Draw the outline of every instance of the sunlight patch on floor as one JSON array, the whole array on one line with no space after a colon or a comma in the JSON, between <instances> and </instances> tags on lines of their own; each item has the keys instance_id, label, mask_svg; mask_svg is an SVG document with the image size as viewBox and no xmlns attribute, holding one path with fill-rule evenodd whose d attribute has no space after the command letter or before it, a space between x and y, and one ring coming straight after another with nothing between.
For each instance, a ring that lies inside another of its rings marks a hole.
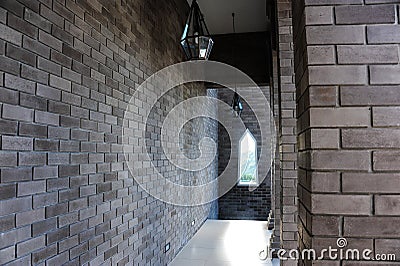
<instances>
[{"instance_id":1,"label":"sunlight patch on floor","mask_svg":"<svg viewBox=\"0 0 400 266\"><path fill-rule=\"evenodd\" d=\"M257 265L279 265L279 261L273 262L266 260L260 260L259 256L260 252L266 249L272 232L267 229L267 222L259 221L245 221L237 220L233 221L213 220L208 220L182 250L178 255L169 265L174 266L240 266L244 265L248 266Z\"/></svg>"}]
</instances>

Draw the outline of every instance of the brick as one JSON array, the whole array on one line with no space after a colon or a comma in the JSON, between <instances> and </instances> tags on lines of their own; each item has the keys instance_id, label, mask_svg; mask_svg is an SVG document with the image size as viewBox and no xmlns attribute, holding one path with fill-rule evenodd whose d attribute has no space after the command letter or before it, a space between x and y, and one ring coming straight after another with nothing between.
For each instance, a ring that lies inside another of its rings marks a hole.
<instances>
[{"instance_id":1,"label":"brick","mask_svg":"<svg viewBox=\"0 0 400 266\"><path fill-rule=\"evenodd\" d=\"M18 2L17 2L10 0L5 0L1 2L0 7L1 7L18 16L21 17L23 13L24 7Z\"/></svg>"},{"instance_id":2,"label":"brick","mask_svg":"<svg viewBox=\"0 0 400 266\"><path fill-rule=\"evenodd\" d=\"M5 72L14 74L18 75L20 71L20 63L17 61L4 56L0 56L0 70Z\"/></svg>"},{"instance_id":3,"label":"brick","mask_svg":"<svg viewBox=\"0 0 400 266\"><path fill-rule=\"evenodd\" d=\"M59 124L59 115L47 112L37 111L35 111L35 123L39 123L49 125L53 125L58 126Z\"/></svg>"},{"instance_id":4,"label":"brick","mask_svg":"<svg viewBox=\"0 0 400 266\"><path fill-rule=\"evenodd\" d=\"M47 127L45 126L33 124L20 123L19 128L19 135L24 136L39 137L46 138L47 136Z\"/></svg>"},{"instance_id":5,"label":"brick","mask_svg":"<svg viewBox=\"0 0 400 266\"><path fill-rule=\"evenodd\" d=\"M8 17L8 26L9 26L20 32L24 33L24 34L29 36L32 38L37 38L38 33L38 29L22 19L17 17L11 14L9 14Z\"/></svg>"},{"instance_id":6,"label":"brick","mask_svg":"<svg viewBox=\"0 0 400 266\"><path fill-rule=\"evenodd\" d=\"M33 173L33 179L37 180L38 179L43 179L54 178L58 177L58 167L56 166L45 166L43 167L35 167Z\"/></svg>"},{"instance_id":7,"label":"brick","mask_svg":"<svg viewBox=\"0 0 400 266\"><path fill-rule=\"evenodd\" d=\"M373 153L373 166L374 170L379 171L400 171L399 158L400 153L395 151L377 151Z\"/></svg>"},{"instance_id":8,"label":"brick","mask_svg":"<svg viewBox=\"0 0 400 266\"><path fill-rule=\"evenodd\" d=\"M59 204L51 206L47 206L46 209L46 218L54 217L62 215L66 213L68 213L68 204L66 203L62 203L64 204Z\"/></svg>"},{"instance_id":9,"label":"brick","mask_svg":"<svg viewBox=\"0 0 400 266\"><path fill-rule=\"evenodd\" d=\"M335 45L344 44L363 44L365 39L365 31L363 26L306 26L306 34L307 44L311 45L316 44L316 45L331 44Z\"/></svg>"},{"instance_id":10,"label":"brick","mask_svg":"<svg viewBox=\"0 0 400 266\"><path fill-rule=\"evenodd\" d=\"M18 168L3 168L1 171L1 182L4 183L12 182L27 181L32 180L32 169L30 168L26 168L20 167ZM16 166L17 155L16 153L15 156L15 164ZM1 158L1 153L0 156Z\"/></svg>"},{"instance_id":11,"label":"brick","mask_svg":"<svg viewBox=\"0 0 400 266\"><path fill-rule=\"evenodd\" d=\"M369 108L353 108L350 107L346 108L310 108L310 126L313 127L366 127L370 125L370 113Z\"/></svg>"},{"instance_id":12,"label":"brick","mask_svg":"<svg viewBox=\"0 0 400 266\"><path fill-rule=\"evenodd\" d=\"M371 196L344 195L327 195L317 194L312 196L312 212L317 214L344 215L348 214L353 215L369 215L371 212Z\"/></svg>"},{"instance_id":13,"label":"brick","mask_svg":"<svg viewBox=\"0 0 400 266\"><path fill-rule=\"evenodd\" d=\"M63 54L79 62L82 62L82 53L70 46L64 43L63 46Z\"/></svg>"},{"instance_id":14,"label":"brick","mask_svg":"<svg viewBox=\"0 0 400 266\"><path fill-rule=\"evenodd\" d=\"M104 75L93 69L91 69L91 77L96 80L100 82L101 82L105 83L105 75Z\"/></svg>"},{"instance_id":15,"label":"brick","mask_svg":"<svg viewBox=\"0 0 400 266\"><path fill-rule=\"evenodd\" d=\"M397 66L370 66L370 80L371 84L388 84L388 85L392 84L396 85L400 84L400 77L398 74L400 70L400 67L396 65Z\"/></svg>"},{"instance_id":16,"label":"brick","mask_svg":"<svg viewBox=\"0 0 400 266\"><path fill-rule=\"evenodd\" d=\"M384 194L397 193L397 186L400 180L400 176L396 174L390 174L364 173L343 173L342 182L342 186L343 192L348 193L377 193Z\"/></svg>"},{"instance_id":17,"label":"brick","mask_svg":"<svg viewBox=\"0 0 400 266\"><path fill-rule=\"evenodd\" d=\"M15 228L15 215L13 214L10 215L1 217L0 220L0 229L2 232L9 231L11 229Z\"/></svg>"},{"instance_id":18,"label":"brick","mask_svg":"<svg viewBox=\"0 0 400 266\"><path fill-rule=\"evenodd\" d=\"M32 94L34 94L36 88L36 84L34 82L17 77L6 73L5 76L5 85L6 87L20 91L26 92Z\"/></svg>"},{"instance_id":19,"label":"brick","mask_svg":"<svg viewBox=\"0 0 400 266\"><path fill-rule=\"evenodd\" d=\"M21 93L20 96L20 105L25 107L30 108L37 110L47 110L47 100L36 96L23 93Z\"/></svg>"},{"instance_id":20,"label":"brick","mask_svg":"<svg viewBox=\"0 0 400 266\"><path fill-rule=\"evenodd\" d=\"M323 46L308 46L307 49L307 54L308 64L311 65L331 64L335 64L336 63L335 52L334 46L325 45Z\"/></svg>"},{"instance_id":21,"label":"brick","mask_svg":"<svg viewBox=\"0 0 400 266\"><path fill-rule=\"evenodd\" d=\"M314 129L312 130L311 131L311 136L310 145L312 149L337 149L339 148L340 138L340 134L339 130L335 129Z\"/></svg>"},{"instance_id":22,"label":"brick","mask_svg":"<svg viewBox=\"0 0 400 266\"><path fill-rule=\"evenodd\" d=\"M50 244L55 243L53 242L59 241L67 237L68 237L69 233L69 228L68 226L63 228L58 229L54 232L51 232L47 234L47 243Z\"/></svg>"},{"instance_id":23,"label":"brick","mask_svg":"<svg viewBox=\"0 0 400 266\"><path fill-rule=\"evenodd\" d=\"M309 7L305 7L305 19L306 25L316 25L333 24L333 8L328 6L317 6L319 7L311 6L307 6Z\"/></svg>"},{"instance_id":24,"label":"brick","mask_svg":"<svg viewBox=\"0 0 400 266\"><path fill-rule=\"evenodd\" d=\"M41 30L39 32L39 41L44 44L45 44L58 51L62 51L62 41L61 41L49 34Z\"/></svg>"},{"instance_id":25,"label":"brick","mask_svg":"<svg viewBox=\"0 0 400 266\"><path fill-rule=\"evenodd\" d=\"M398 64L399 60L399 51L397 46L391 45L357 45L353 46L337 46L338 62L340 64L365 64L394 63Z\"/></svg>"},{"instance_id":26,"label":"brick","mask_svg":"<svg viewBox=\"0 0 400 266\"><path fill-rule=\"evenodd\" d=\"M47 72L50 73L57 75L61 75L61 66L49 60L39 57L37 62L37 66L38 68Z\"/></svg>"},{"instance_id":27,"label":"brick","mask_svg":"<svg viewBox=\"0 0 400 266\"><path fill-rule=\"evenodd\" d=\"M56 37L64 43L71 45L73 44L73 36L68 33L62 29L58 27L53 25L52 30L52 36Z\"/></svg>"},{"instance_id":28,"label":"brick","mask_svg":"<svg viewBox=\"0 0 400 266\"><path fill-rule=\"evenodd\" d=\"M38 84L37 89L37 95L43 97L54 100L60 100L61 98L61 91L58 89L53 88L40 84Z\"/></svg>"},{"instance_id":29,"label":"brick","mask_svg":"<svg viewBox=\"0 0 400 266\"><path fill-rule=\"evenodd\" d=\"M345 86L341 88L341 104L345 106L354 105L364 106L365 105L397 105L398 103L397 99L400 97L400 86Z\"/></svg>"},{"instance_id":30,"label":"brick","mask_svg":"<svg viewBox=\"0 0 400 266\"><path fill-rule=\"evenodd\" d=\"M2 40L0 40L0 55L5 55L6 42Z\"/></svg>"},{"instance_id":31,"label":"brick","mask_svg":"<svg viewBox=\"0 0 400 266\"><path fill-rule=\"evenodd\" d=\"M79 175L79 165L66 165L64 166L59 166L59 175L60 177L75 176Z\"/></svg>"},{"instance_id":32,"label":"brick","mask_svg":"<svg viewBox=\"0 0 400 266\"><path fill-rule=\"evenodd\" d=\"M25 240L29 238L31 233L30 228L31 227L21 227L23 228L18 228L18 229L7 232L2 233L0 236L0 247L1 249L8 246L13 245L14 245L18 242Z\"/></svg>"},{"instance_id":33,"label":"brick","mask_svg":"<svg viewBox=\"0 0 400 266\"><path fill-rule=\"evenodd\" d=\"M46 192L46 182L44 181L37 181L33 182L22 182L19 184L18 185L18 197L23 196L32 195Z\"/></svg>"},{"instance_id":34,"label":"brick","mask_svg":"<svg viewBox=\"0 0 400 266\"><path fill-rule=\"evenodd\" d=\"M390 24L395 23L396 20L395 5L366 5L364 6L341 6L335 7L336 24L340 24Z\"/></svg>"},{"instance_id":35,"label":"brick","mask_svg":"<svg viewBox=\"0 0 400 266\"><path fill-rule=\"evenodd\" d=\"M13 90L9 90L4 88L0 88L0 96L2 103L15 104L13 105L18 104L18 92Z\"/></svg>"},{"instance_id":36,"label":"brick","mask_svg":"<svg viewBox=\"0 0 400 266\"><path fill-rule=\"evenodd\" d=\"M311 192L318 192L322 193L327 192L339 192L340 190L340 176L336 173L326 172L328 173L318 172L314 172L309 174L310 183L309 188Z\"/></svg>"},{"instance_id":37,"label":"brick","mask_svg":"<svg viewBox=\"0 0 400 266\"><path fill-rule=\"evenodd\" d=\"M340 222L339 217L329 216L321 216L313 215L312 220L312 231L314 235L322 235L335 236L339 234L339 224Z\"/></svg>"},{"instance_id":38,"label":"brick","mask_svg":"<svg viewBox=\"0 0 400 266\"><path fill-rule=\"evenodd\" d=\"M70 22L74 22L74 13L70 11L62 5L58 3L54 3L53 7L54 11L64 18L70 21Z\"/></svg>"},{"instance_id":39,"label":"brick","mask_svg":"<svg viewBox=\"0 0 400 266\"><path fill-rule=\"evenodd\" d=\"M30 225L39 221L41 221L45 218L44 213L44 208L40 208L42 209L37 209L26 212L16 214L16 222L18 227L26 225Z\"/></svg>"},{"instance_id":40,"label":"brick","mask_svg":"<svg viewBox=\"0 0 400 266\"><path fill-rule=\"evenodd\" d=\"M32 224L32 236L34 236L34 237L56 229L57 227L57 218L52 218L50 219L42 220L42 221L35 223Z\"/></svg>"},{"instance_id":41,"label":"brick","mask_svg":"<svg viewBox=\"0 0 400 266\"><path fill-rule=\"evenodd\" d=\"M59 141L57 140L38 139L37 139L35 139L35 150L38 151L52 151L54 152L59 150Z\"/></svg>"},{"instance_id":42,"label":"brick","mask_svg":"<svg viewBox=\"0 0 400 266\"><path fill-rule=\"evenodd\" d=\"M34 195L33 198L33 206L35 209L47 206L56 204L58 201L56 192L50 193L51 190L47 189L47 193L43 193L38 195ZM45 230L49 230L50 231L55 229L49 226L48 228L40 229L37 231L44 232L48 232ZM36 231L34 227L33 228L34 232L33 236L36 236L35 231Z\"/></svg>"},{"instance_id":43,"label":"brick","mask_svg":"<svg viewBox=\"0 0 400 266\"><path fill-rule=\"evenodd\" d=\"M62 77L73 82L80 84L82 79L82 78L81 74L78 73L69 69L65 68L63 68L62 73Z\"/></svg>"},{"instance_id":44,"label":"brick","mask_svg":"<svg viewBox=\"0 0 400 266\"><path fill-rule=\"evenodd\" d=\"M376 239L375 242L375 250L376 254L396 254L398 251L400 247L400 240L398 239Z\"/></svg>"},{"instance_id":45,"label":"brick","mask_svg":"<svg viewBox=\"0 0 400 266\"><path fill-rule=\"evenodd\" d=\"M72 69L77 72L80 73L85 76L89 77L90 75L90 68L74 60L72 64Z\"/></svg>"},{"instance_id":46,"label":"brick","mask_svg":"<svg viewBox=\"0 0 400 266\"><path fill-rule=\"evenodd\" d=\"M45 72L38 69L34 68L24 65L22 65L21 76L21 77L41 83L46 84L48 84L48 78L49 74Z\"/></svg>"},{"instance_id":47,"label":"brick","mask_svg":"<svg viewBox=\"0 0 400 266\"><path fill-rule=\"evenodd\" d=\"M400 130L396 129L347 129L342 131L342 146L345 148L391 148L400 147Z\"/></svg>"},{"instance_id":48,"label":"brick","mask_svg":"<svg viewBox=\"0 0 400 266\"><path fill-rule=\"evenodd\" d=\"M44 5L41 5L40 11L40 15L45 18L59 27L63 27L64 23L64 19L48 8Z\"/></svg>"},{"instance_id":49,"label":"brick","mask_svg":"<svg viewBox=\"0 0 400 266\"><path fill-rule=\"evenodd\" d=\"M368 26L367 29L367 36L368 44L396 44L400 42L400 36L399 34L400 30L400 26L398 25L376 25L372 26Z\"/></svg>"},{"instance_id":50,"label":"brick","mask_svg":"<svg viewBox=\"0 0 400 266\"><path fill-rule=\"evenodd\" d=\"M0 38L8 42L21 46L22 40L22 34L7 26L3 24L0 24Z\"/></svg>"},{"instance_id":51,"label":"brick","mask_svg":"<svg viewBox=\"0 0 400 266\"><path fill-rule=\"evenodd\" d=\"M0 200L4 200L14 198L16 198L17 194L16 193L16 185L14 184L8 184L4 185L0 185Z\"/></svg>"},{"instance_id":52,"label":"brick","mask_svg":"<svg viewBox=\"0 0 400 266\"><path fill-rule=\"evenodd\" d=\"M83 33L82 29L71 23L67 21L65 23L65 31L68 32L76 38L80 40L83 40ZM76 22L78 21L76 20L75 20ZM79 19L78 17L77 19Z\"/></svg>"},{"instance_id":53,"label":"brick","mask_svg":"<svg viewBox=\"0 0 400 266\"><path fill-rule=\"evenodd\" d=\"M400 107L374 107L373 110L373 126L376 127L400 127L400 122L397 117L400 117Z\"/></svg>"},{"instance_id":54,"label":"brick","mask_svg":"<svg viewBox=\"0 0 400 266\"><path fill-rule=\"evenodd\" d=\"M317 5L324 5L328 4L333 5L348 5L359 4L363 4L363 0L305 0L305 5L312 5L310 6Z\"/></svg>"},{"instance_id":55,"label":"brick","mask_svg":"<svg viewBox=\"0 0 400 266\"><path fill-rule=\"evenodd\" d=\"M39 6L40 4L36 2L33 2L29 0L19 0L19 2L25 6L25 14L26 12L26 7L27 7L31 10L35 12L39 12Z\"/></svg>"},{"instance_id":56,"label":"brick","mask_svg":"<svg viewBox=\"0 0 400 266\"><path fill-rule=\"evenodd\" d=\"M46 163L46 154L42 153L23 152L19 153L19 165L22 166L28 166L45 165Z\"/></svg>"},{"instance_id":57,"label":"brick","mask_svg":"<svg viewBox=\"0 0 400 266\"><path fill-rule=\"evenodd\" d=\"M25 20L31 23L36 26L40 29L45 30L43 31L50 32L51 30L51 24L50 22L31 10L29 9L25 9L25 14L24 16Z\"/></svg>"},{"instance_id":58,"label":"brick","mask_svg":"<svg viewBox=\"0 0 400 266\"><path fill-rule=\"evenodd\" d=\"M0 214L1 216L19 212L29 211L32 207L32 201L30 197L26 197L22 198L16 198L9 200L4 200L0 201Z\"/></svg>"},{"instance_id":59,"label":"brick","mask_svg":"<svg viewBox=\"0 0 400 266\"><path fill-rule=\"evenodd\" d=\"M313 151L311 154L311 168L317 170L317 169L326 170L370 170L370 153L367 151Z\"/></svg>"},{"instance_id":60,"label":"brick","mask_svg":"<svg viewBox=\"0 0 400 266\"><path fill-rule=\"evenodd\" d=\"M344 217L344 236L349 236L351 237L355 236L364 237L391 237L391 238L400 236L400 228L397 226L400 221L400 218L396 217Z\"/></svg>"},{"instance_id":61,"label":"brick","mask_svg":"<svg viewBox=\"0 0 400 266\"><path fill-rule=\"evenodd\" d=\"M32 255L32 259L33 263L38 263L52 257L57 254L57 244L52 244L54 245L46 245L46 248L43 249L33 253Z\"/></svg>"},{"instance_id":62,"label":"brick","mask_svg":"<svg viewBox=\"0 0 400 266\"><path fill-rule=\"evenodd\" d=\"M309 66L309 84L312 85L362 85L367 84L367 78L368 74L367 72L367 68L363 66L342 66Z\"/></svg>"},{"instance_id":63,"label":"brick","mask_svg":"<svg viewBox=\"0 0 400 266\"><path fill-rule=\"evenodd\" d=\"M71 91L71 82L65 79L52 75L50 75L50 85L54 87L58 88L65 91Z\"/></svg>"},{"instance_id":64,"label":"brick","mask_svg":"<svg viewBox=\"0 0 400 266\"><path fill-rule=\"evenodd\" d=\"M62 139L67 139L67 141L70 137L70 129L66 128L54 127L49 127L48 130L48 136L49 138Z\"/></svg>"},{"instance_id":65,"label":"brick","mask_svg":"<svg viewBox=\"0 0 400 266\"><path fill-rule=\"evenodd\" d=\"M37 41L26 36L23 36L23 48L24 48L37 54L45 58L49 58L50 54L50 48L47 46ZM41 59L41 57L38 58Z\"/></svg>"},{"instance_id":66,"label":"brick","mask_svg":"<svg viewBox=\"0 0 400 266\"><path fill-rule=\"evenodd\" d=\"M400 196L390 196L384 195L386 196L376 196L375 199L375 211L376 215L395 216L400 214Z\"/></svg>"},{"instance_id":67,"label":"brick","mask_svg":"<svg viewBox=\"0 0 400 266\"><path fill-rule=\"evenodd\" d=\"M25 108L23 107L5 104L3 104L3 112L2 116L3 118L19 120L20 121L33 121L33 115L34 113L32 109Z\"/></svg>"},{"instance_id":68,"label":"brick","mask_svg":"<svg viewBox=\"0 0 400 266\"><path fill-rule=\"evenodd\" d=\"M17 255L18 257L22 257L23 255L31 253L34 251L44 247L45 245L45 236L38 236L40 237L33 238L29 240L18 244L17 247Z\"/></svg>"},{"instance_id":69,"label":"brick","mask_svg":"<svg viewBox=\"0 0 400 266\"><path fill-rule=\"evenodd\" d=\"M0 11L0 21L4 24L6 24L7 15L7 11L6 10L1 8Z\"/></svg>"},{"instance_id":70,"label":"brick","mask_svg":"<svg viewBox=\"0 0 400 266\"><path fill-rule=\"evenodd\" d=\"M14 150L19 151L17 150L28 151L33 150L33 139L31 138L22 137L10 136L2 136L2 150Z\"/></svg>"},{"instance_id":71,"label":"brick","mask_svg":"<svg viewBox=\"0 0 400 266\"><path fill-rule=\"evenodd\" d=\"M59 265L64 263L64 262L69 260L69 253L67 252L63 252L65 253L58 254L58 255L51 258L46 261L47 264L52 265Z\"/></svg>"},{"instance_id":72,"label":"brick","mask_svg":"<svg viewBox=\"0 0 400 266\"><path fill-rule=\"evenodd\" d=\"M15 259L15 246L10 246L12 247L5 248L1 250L0 251L0 264L4 265L11 261Z\"/></svg>"}]
</instances>

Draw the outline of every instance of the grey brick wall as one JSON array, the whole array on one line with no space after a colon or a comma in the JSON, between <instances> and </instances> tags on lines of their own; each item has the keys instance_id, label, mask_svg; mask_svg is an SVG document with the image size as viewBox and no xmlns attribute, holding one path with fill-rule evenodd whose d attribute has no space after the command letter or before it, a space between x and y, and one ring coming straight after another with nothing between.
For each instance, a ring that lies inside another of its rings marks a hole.
<instances>
[{"instance_id":1,"label":"grey brick wall","mask_svg":"<svg viewBox=\"0 0 400 266\"><path fill-rule=\"evenodd\" d=\"M258 177L264 179L257 189L251 192L247 186L235 186L218 200L218 206L219 210L218 215L219 219L248 220L261 220L266 221L271 209L271 182L270 173L265 177ZM218 152L219 150L218 162L219 174L224 170L230 158L231 146L231 142L228 133L224 127L220 124L218 132ZM259 146L262 141L260 127L253 112L245 101L243 101L243 111L241 117L244 124L254 136ZM234 95L234 92L228 89L224 89L218 89L218 98L230 105ZM269 99L269 87L259 87L265 94L267 99ZM237 169L238 165L237 161L233 157L234 162L232 165ZM258 153L259 155L262 147L258 146ZM243 88L238 88L239 90Z\"/></svg>"},{"instance_id":2,"label":"grey brick wall","mask_svg":"<svg viewBox=\"0 0 400 266\"><path fill-rule=\"evenodd\" d=\"M147 1L23 0L5 0L0 2L0 122L1 147L0 158L0 264L13 265L153 265L166 265L197 230L208 216L215 218L217 211L216 203L197 207L176 207L157 200L141 189L129 173L122 150L122 122L125 108L136 87L154 72L170 64L182 61L183 55L178 42L189 6L185 0ZM185 153L190 154L200 139L206 135L216 139L217 123L206 119L196 119L184 127L181 142L188 147ZM189 97L208 93L203 86L190 86L172 91L161 99L163 106L152 110L158 126L167 112L176 104ZM152 157L163 163L162 171L182 182L193 177L176 169L161 159L162 153L157 145L161 131L155 126L150 125L145 129ZM200 183L217 176L216 160L210 167L195 175ZM145 167L136 167L144 178L151 178ZM171 242L171 251L163 253L164 245ZM196 221L195 226L191 226L192 219Z\"/></svg>"},{"instance_id":3,"label":"grey brick wall","mask_svg":"<svg viewBox=\"0 0 400 266\"><path fill-rule=\"evenodd\" d=\"M400 184L398 180L398 150L400 146L398 141L399 111L399 36L398 15L399 1L297 1L294 6L297 106L299 154L299 212L300 248L314 248L319 250L330 245L336 247L335 241L340 236L348 239L348 248L370 249L376 253L394 253L400 261L398 222L400 212L396 206L399 198ZM321 262L317 265L388 265L388 262ZM316 265L305 260L304 265Z\"/></svg>"},{"instance_id":4,"label":"grey brick wall","mask_svg":"<svg viewBox=\"0 0 400 266\"><path fill-rule=\"evenodd\" d=\"M298 231L297 228L298 204L297 191L297 159L296 126L296 104L295 100L296 94L295 83L295 76L293 44L292 1L290 0L276 0L277 18L277 40L278 44L277 61L277 90L276 96L278 97L277 104L274 109L279 112L278 119L278 138L279 160L276 166L278 171L276 174L275 182L276 190L280 191L275 195L275 199L278 203L275 209L275 220L278 220L275 225L274 234L280 237L280 247L288 250L297 248ZM282 261L282 265L297 265L296 261L287 260L289 261Z\"/></svg>"}]
</instances>

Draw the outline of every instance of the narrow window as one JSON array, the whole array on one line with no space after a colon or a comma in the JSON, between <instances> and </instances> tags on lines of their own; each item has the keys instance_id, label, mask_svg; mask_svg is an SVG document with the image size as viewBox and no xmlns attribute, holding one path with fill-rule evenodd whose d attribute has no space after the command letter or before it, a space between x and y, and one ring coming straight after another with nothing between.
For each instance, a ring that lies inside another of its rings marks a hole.
<instances>
[{"instance_id":1,"label":"narrow window","mask_svg":"<svg viewBox=\"0 0 400 266\"><path fill-rule=\"evenodd\" d=\"M249 130L247 129L243 136L241 137L239 145L239 185L257 185L258 183L257 155L257 144L256 140Z\"/></svg>"}]
</instances>

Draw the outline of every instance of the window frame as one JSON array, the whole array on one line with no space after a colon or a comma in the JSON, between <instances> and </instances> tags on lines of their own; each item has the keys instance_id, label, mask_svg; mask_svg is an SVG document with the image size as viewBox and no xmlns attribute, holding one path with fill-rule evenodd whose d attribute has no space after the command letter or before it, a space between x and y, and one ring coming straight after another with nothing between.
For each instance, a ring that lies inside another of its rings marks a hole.
<instances>
[{"instance_id":1,"label":"window frame","mask_svg":"<svg viewBox=\"0 0 400 266\"><path fill-rule=\"evenodd\" d=\"M246 130L239 140L238 151L238 177L237 186L248 187L254 187L259 186L258 169L258 155L257 148L258 146L256 138L254 136L249 129L246 129ZM246 137L247 133L254 141L255 145L255 156L256 164L255 179L256 179L254 183L250 183L242 182L241 177L241 156L242 158L241 146L242 140Z\"/></svg>"}]
</instances>

